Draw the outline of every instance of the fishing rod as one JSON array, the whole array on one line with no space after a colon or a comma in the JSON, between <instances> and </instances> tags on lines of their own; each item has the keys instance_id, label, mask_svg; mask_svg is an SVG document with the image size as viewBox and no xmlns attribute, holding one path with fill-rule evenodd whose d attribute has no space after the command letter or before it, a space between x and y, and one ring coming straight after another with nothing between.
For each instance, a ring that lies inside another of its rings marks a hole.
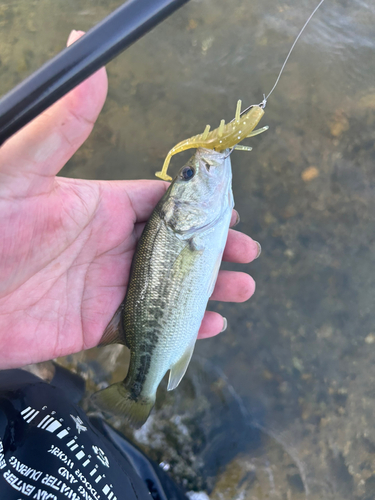
<instances>
[{"instance_id":1,"label":"fishing rod","mask_svg":"<svg viewBox=\"0 0 375 500\"><path fill-rule=\"evenodd\" d=\"M69 47L62 51L0 99L0 146L10 137L46 109L144 35L189 0L129 0L91 29L81 38Z\"/></svg>"}]
</instances>

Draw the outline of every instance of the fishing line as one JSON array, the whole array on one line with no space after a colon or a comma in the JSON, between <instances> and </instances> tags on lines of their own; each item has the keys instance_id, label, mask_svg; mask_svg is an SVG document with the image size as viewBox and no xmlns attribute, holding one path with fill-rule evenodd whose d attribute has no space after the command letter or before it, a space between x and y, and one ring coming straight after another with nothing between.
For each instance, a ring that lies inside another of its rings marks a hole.
<instances>
[{"instance_id":1,"label":"fishing line","mask_svg":"<svg viewBox=\"0 0 375 500\"><path fill-rule=\"evenodd\" d=\"M315 8L308 18L295 39L283 63L276 80L273 86L267 96L263 93L263 100L258 106L264 109L266 105L268 99L275 89L278 83L288 61L298 41L302 34L314 15L323 3L326 0L320 0L319 4ZM251 105L241 112L241 115L248 111L254 105Z\"/></svg>"},{"instance_id":2,"label":"fishing line","mask_svg":"<svg viewBox=\"0 0 375 500\"><path fill-rule=\"evenodd\" d=\"M295 46L303 32L320 6L323 4L324 0L321 0L310 15L302 28L298 34L289 51L283 64L281 68L278 76L271 90L268 94L264 99L264 107L269 97L272 93L276 87L278 83L286 65L291 54Z\"/></svg>"}]
</instances>

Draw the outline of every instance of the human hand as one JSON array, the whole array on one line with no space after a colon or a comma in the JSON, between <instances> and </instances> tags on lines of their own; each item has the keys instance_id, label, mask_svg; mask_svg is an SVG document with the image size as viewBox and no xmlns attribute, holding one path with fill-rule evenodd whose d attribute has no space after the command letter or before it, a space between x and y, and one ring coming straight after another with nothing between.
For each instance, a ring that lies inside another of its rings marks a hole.
<instances>
[{"instance_id":1,"label":"human hand","mask_svg":"<svg viewBox=\"0 0 375 500\"><path fill-rule=\"evenodd\" d=\"M169 184L156 180L124 181L91 181L55 177L58 172L87 138L104 103L107 91L107 77L104 67L64 97L0 147L0 223L1 227L0 260L0 369L16 367L65 355L96 346L99 342L104 330L125 294L133 254L144 225ZM220 271L212 300L241 302L248 299L254 292L255 284L252 278L244 273ZM248 263L258 255L258 245L246 235L230 230L223 260L241 263ZM199 334L200 339L214 335L223 330L224 320L217 312L206 312ZM68 42L73 43L83 33L72 32ZM232 222L237 219L234 211Z\"/></svg>"}]
</instances>

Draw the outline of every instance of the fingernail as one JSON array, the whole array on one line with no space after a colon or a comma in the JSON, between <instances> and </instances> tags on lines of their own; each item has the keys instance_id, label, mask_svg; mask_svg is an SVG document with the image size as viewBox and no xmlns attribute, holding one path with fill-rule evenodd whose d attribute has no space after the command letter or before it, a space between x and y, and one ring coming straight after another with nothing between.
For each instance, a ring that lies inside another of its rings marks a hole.
<instances>
[{"instance_id":1,"label":"fingernail","mask_svg":"<svg viewBox=\"0 0 375 500\"><path fill-rule=\"evenodd\" d=\"M232 227L234 227L238 225L240 221L240 217L239 213L235 210L236 214L236 220Z\"/></svg>"},{"instance_id":2,"label":"fingernail","mask_svg":"<svg viewBox=\"0 0 375 500\"><path fill-rule=\"evenodd\" d=\"M76 30L72 30L70 34L69 35L67 42L67 46L70 46L73 42L74 41L75 41L77 31Z\"/></svg>"},{"instance_id":3,"label":"fingernail","mask_svg":"<svg viewBox=\"0 0 375 500\"><path fill-rule=\"evenodd\" d=\"M257 259L261 254L261 246L259 242L255 241L256 244L258 248L258 250L257 254L255 258Z\"/></svg>"},{"instance_id":4,"label":"fingernail","mask_svg":"<svg viewBox=\"0 0 375 500\"><path fill-rule=\"evenodd\" d=\"M227 329L228 323L226 318L224 316L223 318L223 327L220 333L223 332Z\"/></svg>"}]
</instances>

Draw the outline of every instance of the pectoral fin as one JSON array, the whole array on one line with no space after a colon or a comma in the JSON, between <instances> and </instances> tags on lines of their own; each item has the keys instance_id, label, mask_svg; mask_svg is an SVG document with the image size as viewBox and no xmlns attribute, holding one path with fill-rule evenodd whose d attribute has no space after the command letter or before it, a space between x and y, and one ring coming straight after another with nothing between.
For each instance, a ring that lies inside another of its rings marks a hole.
<instances>
[{"instance_id":1,"label":"pectoral fin","mask_svg":"<svg viewBox=\"0 0 375 500\"><path fill-rule=\"evenodd\" d=\"M192 356L195 344L196 339L194 337L194 341L188 347L183 355L178 362L173 365L170 369L169 379L168 384L167 390L169 391L175 389L179 384L185 374Z\"/></svg>"},{"instance_id":2,"label":"pectoral fin","mask_svg":"<svg viewBox=\"0 0 375 500\"><path fill-rule=\"evenodd\" d=\"M98 346L100 347L109 345L114 344L120 344L127 345L125 335L123 328L122 315L124 307L124 303L121 303L111 320L104 331L103 335Z\"/></svg>"},{"instance_id":3,"label":"pectoral fin","mask_svg":"<svg viewBox=\"0 0 375 500\"><path fill-rule=\"evenodd\" d=\"M221 253L217 258L211 277L208 287L208 294L209 298L212 295L217 279L220 268L221 263L223 254Z\"/></svg>"}]
</instances>

